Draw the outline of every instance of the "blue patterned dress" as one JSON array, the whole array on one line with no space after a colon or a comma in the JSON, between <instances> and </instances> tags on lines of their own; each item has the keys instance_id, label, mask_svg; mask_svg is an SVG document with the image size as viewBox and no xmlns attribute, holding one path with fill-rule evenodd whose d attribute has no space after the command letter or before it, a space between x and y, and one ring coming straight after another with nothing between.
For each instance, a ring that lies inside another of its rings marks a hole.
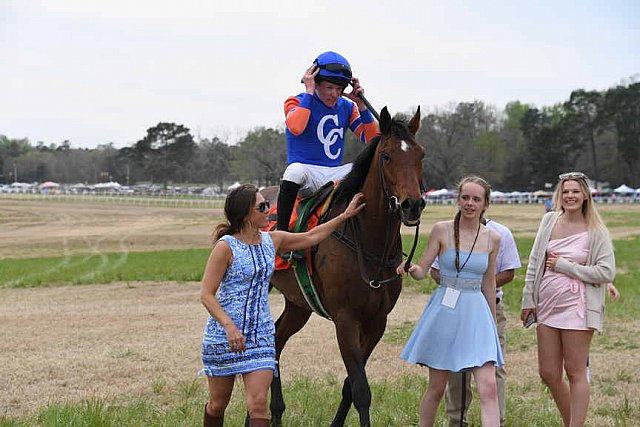
<instances>
[{"instance_id":1,"label":"blue patterned dress","mask_svg":"<svg viewBox=\"0 0 640 427\"><path fill-rule=\"evenodd\" d=\"M267 369L275 370L275 344L274 337L275 329L268 302L268 291L269 281L275 266L275 249L269 233L261 232L262 239L259 244L249 245L228 234L220 238L229 244L233 254L232 264L228 267L217 292L216 297L222 308L233 321L245 338L246 348L242 354L231 351L224 328L210 315L204 331L202 347L203 373L209 376L229 376Z\"/></svg>"}]
</instances>

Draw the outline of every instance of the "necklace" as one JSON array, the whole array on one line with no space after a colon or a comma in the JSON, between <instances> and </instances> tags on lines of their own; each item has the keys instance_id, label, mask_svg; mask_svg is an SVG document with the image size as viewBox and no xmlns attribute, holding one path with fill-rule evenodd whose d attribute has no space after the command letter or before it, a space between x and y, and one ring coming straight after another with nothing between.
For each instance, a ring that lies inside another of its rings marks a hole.
<instances>
[{"instance_id":1,"label":"necklace","mask_svg":"<svg viewBox=\"0 0 640 427\"><path fill-rule=\"evenodd\" d=\"M460 273L467 263L475 247L479 234L481 224L479 222L477 230L471 249L468 254L464 262L461 267L458 268L459 264L459 251L457 247L456 249L456 258L455 262L456 268L456 277L460 277L459 276Z\"/></svg>"}]
</instances>

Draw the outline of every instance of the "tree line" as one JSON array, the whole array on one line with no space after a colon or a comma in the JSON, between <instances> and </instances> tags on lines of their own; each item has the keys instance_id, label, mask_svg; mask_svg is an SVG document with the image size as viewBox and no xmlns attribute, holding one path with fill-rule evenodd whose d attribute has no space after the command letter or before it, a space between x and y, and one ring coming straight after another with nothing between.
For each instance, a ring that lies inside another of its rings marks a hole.
<instances>
[{"instance_id":1,"label":"tree line","mask_svg":"<svg viewBox=\"0 0 640 427\"><path fill-rule=\"evenodd\" d=\"M601 91L574 90L566 102L541 108L517 101L509 103L501 110L480 101L464 102L435 110L423 116L417 139L427 152L424 162L424 183L433 188L452 187L463 174L475 173L487 179L493 187L504 191L521 190L536 190L556 181L558 173L573 170L583 171L594 180L615 186L624 183L635 188L640 187L640 84L635 82ZM147 130L146 134L133 145L118 149L111 143L93 149L75 148L66 140L58 145L39 142L34 145L27 139L13 139L0 134L0 183L44 181L50 180L62 183L117 181L125 186L143 182L185 184L191 183L215 185L222 190L226 183L237 181L253 182L259 185L277 185L286 166L286 148L284 128L255 128L236 144L229 144L217 137L196 140L188 128L180 124L161 122ZM345 161L353 160L362 147L352 135L345 151Z\"/></svg>"}]
</instances>

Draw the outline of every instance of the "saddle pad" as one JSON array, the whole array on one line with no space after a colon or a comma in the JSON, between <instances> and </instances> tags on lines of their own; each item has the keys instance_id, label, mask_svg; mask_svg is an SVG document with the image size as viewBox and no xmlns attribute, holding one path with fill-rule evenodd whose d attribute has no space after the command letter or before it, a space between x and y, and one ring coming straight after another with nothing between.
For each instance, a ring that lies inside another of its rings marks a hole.
<instances>
[{"instance_id":1,"label":"saddle pad","mask_svg":"<svg viewBox=\"0 0 640 427\"><path fill-rule=\"evenodd\" d=\"M307 198L302 199L298 197L295 202L293 211L289 225L289 229L295 232L304 232L312 229L319 224L321 218L327 211L338 183L328 182L312 195ZM276 229L277 223L277 204L272 206L269 212L270 216L270 223L263 231L271 231ZM291 268L292 264L282 258L276 253L275 270L285 270ZM313 274L312 265L311 248L304 249L304 255L307 268L309 275Z\"/></svg>"}]
</instances>

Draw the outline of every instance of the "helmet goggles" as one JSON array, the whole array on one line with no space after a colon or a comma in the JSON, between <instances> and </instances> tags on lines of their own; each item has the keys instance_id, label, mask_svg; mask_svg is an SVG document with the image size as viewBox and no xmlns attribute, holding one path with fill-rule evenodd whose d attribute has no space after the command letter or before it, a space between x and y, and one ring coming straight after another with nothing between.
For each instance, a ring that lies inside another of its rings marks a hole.
<instances>
[{"instance_id":1,"label":"helmet goggles","mask_svg":"<svg viewBox=\"0 0 640 427\"><path fill-rule=\"evenodd\" d=\"M315 65L321 70L326 70L330 73L334 73L334 75L329 75L329 77L334 77L336 73L341 75L345 78L350 79L352 78L352 72L350 68L344 64L338 63L318 64L316 60ZM319 75L325 75L321 71Z\"/></svg>"}]
</instances>

